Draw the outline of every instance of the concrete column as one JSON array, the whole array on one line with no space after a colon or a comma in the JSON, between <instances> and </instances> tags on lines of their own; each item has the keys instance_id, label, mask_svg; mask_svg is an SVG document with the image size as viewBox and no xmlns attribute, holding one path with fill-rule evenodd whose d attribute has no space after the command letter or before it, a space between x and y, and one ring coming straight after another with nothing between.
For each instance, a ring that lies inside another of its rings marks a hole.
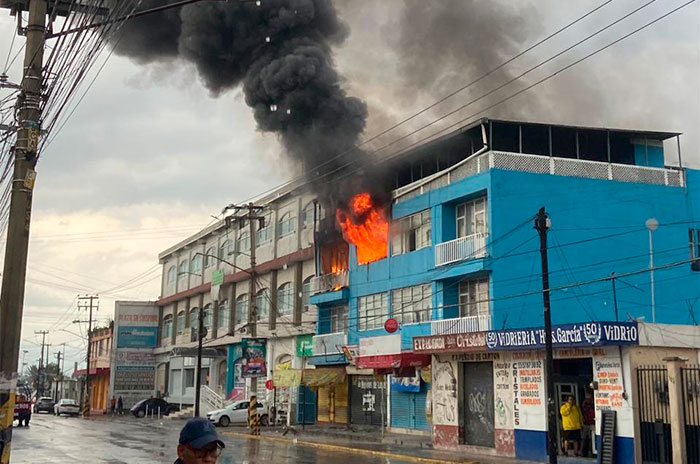
<instances>
[{"instance_id":1,"label":"concrete column","mask_svg":"<svg viewBox=\"0 0 700 464\"><path fill-rule=\"evenodd\" d=\"M672 454L673 462L678 463L685 463L687 458L685 436L683 401L683 391L682 384L681 369L685 364L687 359L674 356L664 358L668 372L669 403L670 415L672 446Z\"/></svg>"}]
</instances>

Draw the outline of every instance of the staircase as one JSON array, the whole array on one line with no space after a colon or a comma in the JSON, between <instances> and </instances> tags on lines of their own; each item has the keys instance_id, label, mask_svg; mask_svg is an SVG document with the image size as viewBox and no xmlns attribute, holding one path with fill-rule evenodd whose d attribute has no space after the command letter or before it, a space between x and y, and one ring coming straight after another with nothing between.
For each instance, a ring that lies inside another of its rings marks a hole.
<instances>
[{"instance_id":1,"label":"staircase","mask_svg":"<svg viewBox=\"0 0 700 464\"><path fill-rule=\"evenodd\" d=\"M193 417L194 411L194 406L188 406L177 412L174 412L165 417L169 419L176 420L185 420Z\"/></svg>"}]
</instances>

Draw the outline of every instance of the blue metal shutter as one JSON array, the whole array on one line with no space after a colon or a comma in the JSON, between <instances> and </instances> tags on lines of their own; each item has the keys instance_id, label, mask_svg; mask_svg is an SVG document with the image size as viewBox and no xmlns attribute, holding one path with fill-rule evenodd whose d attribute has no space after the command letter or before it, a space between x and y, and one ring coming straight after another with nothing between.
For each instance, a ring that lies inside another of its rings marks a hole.
<instances>
[{"instance_id":1,"label":"blue metal shutter","mask_svg":"<svg viewBox=\"0 0 700 464\"><path fill-rule=\"evenodd\" d=\"M413 394L413 418L414 416L413 425L416 430L430 430L431 428L426 415L426 404L427 396L431 394L431 384L427 384L421 381L421 389L419 393Z\"/></svg>"},{"instance_id":2,"label":"blue metal shutter","mask_svg":"<svg viewBox=\"0 0 700 464\"><path fill-rule=\"evenodd\" d=\"M391 391L391 423L392 427L405 428L411 428L411 398L414 394L405 392Z\"/></svg>"}]
</instances>

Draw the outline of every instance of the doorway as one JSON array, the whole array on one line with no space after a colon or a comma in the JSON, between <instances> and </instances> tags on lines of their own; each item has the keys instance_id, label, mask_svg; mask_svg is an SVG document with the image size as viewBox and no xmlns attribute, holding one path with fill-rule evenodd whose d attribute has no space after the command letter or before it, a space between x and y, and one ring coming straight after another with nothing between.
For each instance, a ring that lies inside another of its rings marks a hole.
<instances>
[{"instance_id":1,"label":"doorway","mask_svg":"<svg viewBox=\"0 0 700 464\"><path fill-rule=\"evenodd\" d=\"M464 444L495 448L494 425L494 407L493 362L487 362L475 362L463 363L463 377L464 395L463 399L464 409Z\"/></svg>"},{"instance_id":2,"label":"doorway","mask_svg":"<svg viewBox=\"0 0 700 464\"><path fill-rule=\"evenodd\" d=\"M553 377L555 389L555 396L558 425L557 429L558 447L561 454L563 448L562 425L562 417L559 412L561 407L571 395L581 412L584 419L584 426L581 432L581 452L584 457L594 457L596 453L595 444L595 421L590 412L594 412L593 393L589 386L593 380L593 365L592 358L578 358L574 359L555 359Z\"/></svg>"}]
</instances>

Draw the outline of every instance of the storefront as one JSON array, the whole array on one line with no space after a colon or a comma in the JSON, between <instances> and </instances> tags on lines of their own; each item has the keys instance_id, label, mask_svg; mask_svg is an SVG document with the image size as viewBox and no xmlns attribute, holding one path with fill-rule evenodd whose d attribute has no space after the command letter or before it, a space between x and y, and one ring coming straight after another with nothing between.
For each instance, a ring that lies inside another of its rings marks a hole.
<instances>
[{"instance_id":1,"label":"storefront","mask_svg":"<svg viewBox=\"0 0 700 464\"><path fill-rule=\"evenodd\" d=\"M518 329L511 330L418 337L413 339L414 353L433 353L433 440L436 447L453 449L463 447L470 451L497 456L505 456L534 460L546 460L547 424L546 411L544 333L543 329ZM578 406L595 407L595 422L585 429L600 431L601 410L616 410L617 424L615 438L616 455L623 463L625 453L633 457L633 417L629 377L628 346L638 344L637 323L610 323L603 322L555 326L552 331L555 363L553 375L557 410L572 395ZM584 443L584 451L591 457L596 450L592 432L589 441Z\"/></svg>"},{"instance_id":2,"label":"storefront","mask_svg":"<svg viewBox=\"0 0 700 464\"><path fill-rule=\"evenodd\" d=\"M351 423L369 425L389 425L398 429L429 430L425 413L428 385L420 379L420 370L430 367L430 355L401 350L401 334L360 338L357 367L374 373L370 376L351 376L350 388L351 404ZM387 398L389 389L391 397ZM388 381L392 387L388 389ZM390 415L391 421L386 420Z\"/></svg>"},{"instance_id":3,"label":"storefront","mask_svg":"<svg viewBox=\"0 0 700 464\"><path fill-rule=\"evenodd\" d=\"M390 376L390 426L394 429L400 429L416 431L430 431L428 400L431 394L431 377L430 368L417 370L415 375L407 377Z\"/></svg>"}]
</instances>

